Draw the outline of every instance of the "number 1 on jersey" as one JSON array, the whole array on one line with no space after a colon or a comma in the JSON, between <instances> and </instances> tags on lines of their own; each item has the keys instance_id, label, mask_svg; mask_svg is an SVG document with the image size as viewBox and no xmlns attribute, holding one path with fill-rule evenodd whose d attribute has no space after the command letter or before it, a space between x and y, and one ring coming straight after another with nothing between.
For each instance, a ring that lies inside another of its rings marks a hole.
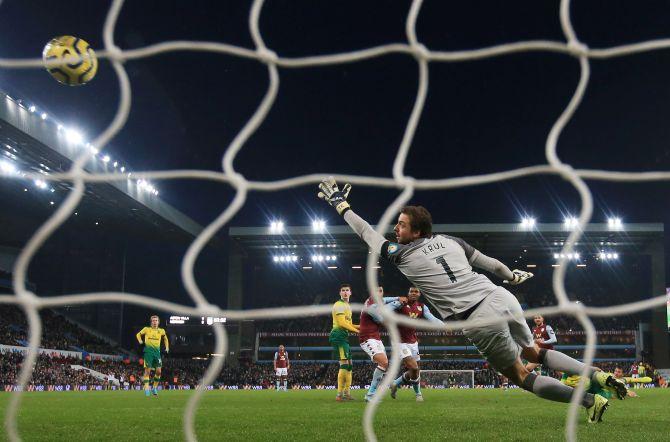
<instances>
[{"instance_id":1,"label":"number 1 on jersey","mask_svg":"<svg viewBox=\"0 0 670 442\"><path fill-rule=\"evenodd\" d=\"M448 264L444 258L444 256L440 256L436 258L436 263L440 264L442 266L449 277L451 282L453 283L457 282L457 280L453 272Z\"/></svg>"}]
</instances>

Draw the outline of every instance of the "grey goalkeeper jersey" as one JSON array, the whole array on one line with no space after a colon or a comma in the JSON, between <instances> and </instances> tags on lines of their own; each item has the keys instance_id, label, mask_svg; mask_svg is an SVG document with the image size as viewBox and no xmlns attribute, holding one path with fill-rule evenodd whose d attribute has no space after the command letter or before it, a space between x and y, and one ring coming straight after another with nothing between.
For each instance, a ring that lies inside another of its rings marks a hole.
<instances>
[{"instance_id":1,"label":"grey goalkeeper jersey","mask_svg":"<svg viewBox=\"0 0 670 442\"><path fill-rule=\"evenodd\" d=\"M363 220L350 210L345 213L345 220L368 244L372 249L377 251L395 265L407 278L432 304L443 318L465 311L478 303L499 287L485 276L474 271L471 264L476 263L478 267L486 269L506 278L511 276L510 270L500 262L484 255L460 238L438 234L428 238L421 238L409 244L392 243L376 232Z\"/></svg>"}]
</instances>

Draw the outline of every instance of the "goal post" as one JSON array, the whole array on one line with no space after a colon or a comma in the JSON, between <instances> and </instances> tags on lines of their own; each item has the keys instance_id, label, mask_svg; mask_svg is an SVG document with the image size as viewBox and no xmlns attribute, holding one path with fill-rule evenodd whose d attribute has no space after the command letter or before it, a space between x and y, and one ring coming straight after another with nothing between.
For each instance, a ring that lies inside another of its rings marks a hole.
<instances>
[{"instance_id":1,"label":"goal post","mask_svg":"<svg viewBox=\"0 0 670 442\"><path fill-rule=\"evenodd\" d=\"M421 382L428 387L435 388L474 388L474 370L421 370Z\"/></svg>"}]
</instances>

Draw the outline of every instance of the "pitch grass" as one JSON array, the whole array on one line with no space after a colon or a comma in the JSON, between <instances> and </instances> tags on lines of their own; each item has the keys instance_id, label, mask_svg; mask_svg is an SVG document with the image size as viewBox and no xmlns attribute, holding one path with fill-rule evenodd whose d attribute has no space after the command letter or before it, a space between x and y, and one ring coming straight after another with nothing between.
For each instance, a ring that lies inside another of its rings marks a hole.
<instances>
[{"instance_id":1,"label":"pitch grass","mask_svg":"<svg viewBox=\"0 0 670 442\"><path fill-rule=\"evenodd\" d=\"M566 405L541 400L521 390L424 390L425 403L416 403L412 392L401 389L396 400L385 397L374 422L380 441L422 441L443 440L462 441L553 441L564 440ZM239 440L250 441L357 441L364 440L361 422L364 406L362 390L354 392L355 402L335 403L333 391L206 391L196 417L197 435L201 441ZM19 430L24 440L115 441L182 441L182 414L191 391L162 391L159 397L145 398L142 392L109 391L105 392L35 392L25 394L19 417ZM586 425L584 412L580 409L579 439L590 441L670 441L670 389L638 390L640 397L613 402L600 425ZM11 393L0 393L0 410L4 414ZM1 434L0 440L7 440L6 434Z\"/></svg>"}]
</instances>

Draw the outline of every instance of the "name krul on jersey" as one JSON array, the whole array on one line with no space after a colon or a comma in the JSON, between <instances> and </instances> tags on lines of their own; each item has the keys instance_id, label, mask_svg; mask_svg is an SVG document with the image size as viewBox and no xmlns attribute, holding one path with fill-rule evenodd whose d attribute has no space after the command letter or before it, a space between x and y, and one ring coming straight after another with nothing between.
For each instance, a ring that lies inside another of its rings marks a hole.
<instances>
[{"instance_id":1,"label":"name krul on jersey","mask_svg":"<svg viewBox=\"0 0 670 442\"><path fill-rule=\"evenodd\" d=\"M444 243L440 242L435 242L437 243L428 244L426 247L422 248L422 252L426 255L433 252L437 251L441 249L446 249L446 245Z\"/></svg>"}]
</instances>

